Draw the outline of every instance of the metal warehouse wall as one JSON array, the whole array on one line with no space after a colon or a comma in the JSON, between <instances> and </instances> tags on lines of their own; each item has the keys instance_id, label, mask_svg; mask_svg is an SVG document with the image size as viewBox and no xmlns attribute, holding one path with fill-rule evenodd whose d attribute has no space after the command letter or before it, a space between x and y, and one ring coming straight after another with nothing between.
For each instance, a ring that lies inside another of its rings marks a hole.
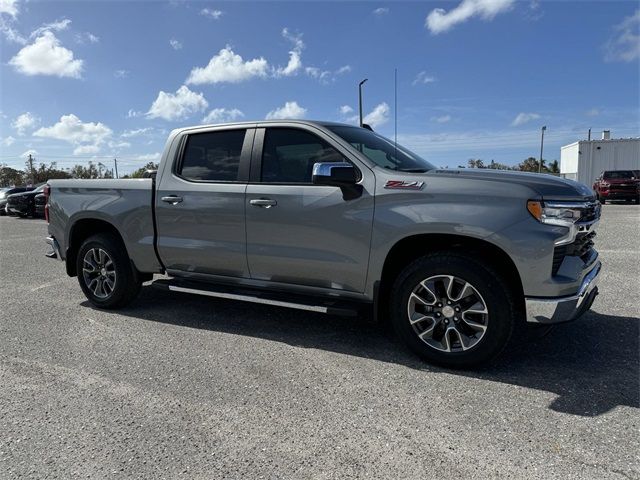
<instances>
[{"instance_id":1,"label":"metal warehouse wall","mask_svg":"<svg viewBox=\"0 0 640 480\"><path fill-rule=\"evenodd\" d=\"M561 148L561 174L566 178L577 180L587 185L591 186L600 172L604 170L618 170L631 169L640 170L640 139L616 139L610 140L581 141Z\"/></svg>"}]
</instances>

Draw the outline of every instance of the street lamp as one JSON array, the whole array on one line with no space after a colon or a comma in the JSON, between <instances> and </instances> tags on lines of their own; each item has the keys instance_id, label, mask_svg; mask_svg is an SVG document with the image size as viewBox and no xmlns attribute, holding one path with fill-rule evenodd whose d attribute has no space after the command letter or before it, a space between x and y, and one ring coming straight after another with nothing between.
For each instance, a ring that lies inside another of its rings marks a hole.
<instances>
[{"instance_id":1,"label":"street lamp","mask_svg":"<svg viewBox=\"0 0 640 480\"><path fill-rule=\"evenodd\" d=\"M541 173L542 165L543 150L544 138L544 134L546 130L547 126L542 126L541 131L541 142L540 157L539 164L538 173Z\"/></svg>"},{"instance_id":2,"label":"street lamp","mask_svg":"<svg viewBox=\"0 0 640 480\"><path fill-rule=\"evenodd\" d=\"M359 122L361 128L363 125L363 118L362 97L362 85L369 80L365 78L360 82L358 87L359 91Z\"/></svg>"}]
</instances>

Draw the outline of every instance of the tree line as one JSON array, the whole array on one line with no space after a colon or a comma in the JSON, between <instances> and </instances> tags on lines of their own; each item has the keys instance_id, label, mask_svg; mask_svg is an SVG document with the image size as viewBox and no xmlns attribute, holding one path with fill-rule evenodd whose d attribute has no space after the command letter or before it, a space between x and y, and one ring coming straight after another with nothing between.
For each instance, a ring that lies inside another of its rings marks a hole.
<instances>
[{"instance_id":1,"label":"tree line","mask_svg":"<svg viewBox=\"0 0 640 480\"><path fill-rule=\"evenodd\" d=\"M466 166L460 164L457 168L476 168L485 169L506 170L532 172L538 173L559 174L560 172L558 159L547 164L546 160L542 159L542 164L540 169L540 161L533 157L529 157L515 166L511 166L497 162L493 160L488 164L485 164L483 160L479 159L469 159Z\"/></svg>"},{"instance_id":2,"label":"tree line","mask_svg":"<svg viewBox=\"0 0 640 480\"><path fill-rule=\"evenodd\" d=\"M85 179L114 178L113 170L103 168L101 164L96 164L90 161L85 165L78 164L68 169L59 169L56 162L46 163L40 163L32 166L31 162L27 161L25 168L21 170L10 167L4 164L0 164L0 187L26 185L30 184L35 185L43 183L49 180L58 179ZM148 162L147 164L131 173L122 176L119 178L142 178L148 169L157 170L158 164L153 162Z\"/></svg>"}]
</instances>

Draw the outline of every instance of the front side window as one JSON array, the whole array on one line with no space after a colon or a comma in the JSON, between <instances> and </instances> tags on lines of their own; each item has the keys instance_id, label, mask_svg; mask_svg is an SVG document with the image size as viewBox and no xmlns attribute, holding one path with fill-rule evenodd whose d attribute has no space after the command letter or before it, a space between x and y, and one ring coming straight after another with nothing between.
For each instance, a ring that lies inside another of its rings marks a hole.
<instances>
[{"instance_id":1,"label":"front side window","mask_svg":"<svg viewBox=\"0 0 640 480\"><path fill-rule=\"evenodd\" d=\"M317 162L346 162L345 158L336 150L323 140L311 133L299 129L279 128L271 128L266 131L263 147L261 181L268 183L311 183L313 166Z\"/></svg>"},{"instance_id":2,"label":"front side window","mask_svg":"<svg viewBox=\"0 0 640 480\"><path fill-rule=\"evenodd\" d=\"M342 125L328 126L327 128L345 140L362 153L374 163L383 168L394 170L419 173L434 169L436 168L427 161L403 147L378 134L364 128L354 127Z\"/></svg>"},{"instance_id":3,"label":"front side window","mask_svg":"<svg viewBox=\"0 0 640 480\"><path fill-rule=\"evenodd\" d=\"M194 134L188 136L180 170L178 174L187 179L198 181L214 181L229 182L238 180L241 153L246 130L228 130Z\"/></svg>"}]
</instances>

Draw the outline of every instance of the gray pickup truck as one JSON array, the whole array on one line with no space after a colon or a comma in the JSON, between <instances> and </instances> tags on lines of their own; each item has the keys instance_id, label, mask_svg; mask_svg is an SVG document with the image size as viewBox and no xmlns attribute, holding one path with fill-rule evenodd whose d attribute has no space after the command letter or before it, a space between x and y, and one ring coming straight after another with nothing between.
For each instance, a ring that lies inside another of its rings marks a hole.
<instances>
[{"instance_id":1,"label":"gray pickup truck","mask_svg":"<svg viewBox=\"0 0 640 480\"><path fill-rule=\"evenodd\" d=\"M591 190L582 184L546 175L485 170L440 169L367 128L327 122L295 121L269 121L183 128L170 133L158 170L151 178L123 180L50 180L47 207L49 256L65 261L67 274L75 276L89 301L98 308L122 308L136 297L143 282L152 280L154 274L166 274L153 285L169 290L337 314L372 311L377 318L389 319L400 338L425 360L452 367L472 367L493 358L528 324L551 324L575 319L589 309L597 293L596 282L601 266L592 242L601 210Z\"/></svg>"}]
</instances>

